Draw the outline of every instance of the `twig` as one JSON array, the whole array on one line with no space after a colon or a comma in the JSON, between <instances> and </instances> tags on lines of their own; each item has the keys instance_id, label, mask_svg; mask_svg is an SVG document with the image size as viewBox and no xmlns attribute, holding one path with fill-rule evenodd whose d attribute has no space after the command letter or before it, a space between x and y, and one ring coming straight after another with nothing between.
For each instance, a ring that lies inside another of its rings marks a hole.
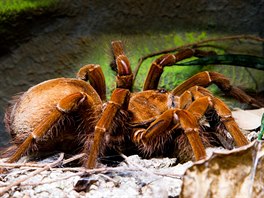
<instances>
[{"instance_id":1,"label":"twig","mask_svg":"<svg viewBox=\"0 0 264 198\"><path fill-rule=\"evenodd\" d=\"M113 182L115 185L116 187L119 183L119 182L106 175L102 174L98 174L102 177L103 177L108 180Z\"/></svg>"},{"instance_id":2,"label":"twig","mask_svg":"<svg viewBox=\"0 0 264 198\"><path fill-rule=\"evenodd\" d=\"M182 179L183 177L183 175L176 174L172 174L162 173L155 171L154 173L160 176L173 178L176 179Z\"/></svg>"},{"instance_id":3,"label":"twig","mask_svg":"<svg viewBox=\"0 0 264 198\"><path fill-rule=\"evenodd\" d=\"M124 158L128 164L129 164L137 168L142 171L154 176L158 176L156 175L151 171L137 164L130 161L128 157L121 153L120 152L120 156Z\"/></svg>"},{"instance_id":4,"label":"twig","mask_svg":"<svg viewBox=\"0 0 264 198\"><path fill-rule=\"evenodd\" d=\"M76 155L68 159L64 160L63 161L62 165L64 165L71 162L81 158L85 156L86 154L85 153L81 153L81 154Z\"/></svg>"},{"instance_id":5,"label":"twig","mask_svg":"<svg viewBox=\"0 0 264 198\"><path fill-rule=\"evenodd\" d=\"M128 157L123 154L119 154L126 160L127 163L132 165L142 171L152 175L159 176L171 177L172 178L182 179L182 175L174 174L166 174L155 171L151 171L137 164L130 161Z\"/></svg>"},{"instance_id":6,"label":"twig","mask_svg":"<svg viewBox=\"0 0 264 198\"><path fill-rule=\"evenodd\" d=\"M64 171L77 172L83 171L86 169L83 167L72 167L58 168L54 167L56 168L51 168L51 170L55 170L62 171L66 172ZM21 170L30 170L35 169L33 170L41 169L38 167L20 167Z\"/></svg>"},{"instance_id":7,"label":"twig","mask_svg":"<svg viewBox=\"0 0 264 198\"><path fill-rule=\"evenodd\" d=\"M69 178L77 176L80 176L86 173L92 174L93 173L101 173L111 171L121 172L128 171L135 171L139 169L124 168L122 167L116 167L112 168L110 167L106 167L106 168L88 169L83 168L79 168L80 172L75 173L71 175L59 178L60 179L55 179L47 181L40 182L36 183L29 183L19 184L22 186L38 186L40 185L52 183L68 179ZM64 170L64 168L57 168L60 169Z\"/></svg>"},{"instance_id":8,"label":"twig","mask_svg":"<svg viewBox=\"0 0 264 198\"><path fill-rule=\"evenodd\" d=\"M0 167L4 167L5 168L10 167L14 168L21 167L25 167L29 169L30 167L33 168L41 168L46 166L50 164L46 163L41 164L33 163L7 163L3 162L5 163L0 163ZM81 158L86 154L82 153L81 154L75 155L72 157L68 159L64 160L63 159L62 165L64 165L71 162Z\"/></svg>"},{"instance_id":9,"label":"twig","mask_svg":"<svg viewBox=\"0 0 264 198\"><path fill-rule=\"evenodd\" d=\"M122 154L122 157L125 158L127 162L131 165L135 167L135 168L114 167L106 167L94 169L86 169L83 167L75 167L69 168L71 167L61 168L53 168L51 167L56 167L58 163L56 161L61 162L62 160L59 159L52 163L50 164L45 164L47 165L43 168L35 167L30 167L31 170L33 168L38 170L35 171L25 179L20 180L8 185L1 185L0 187L2 187L7 186L0 192L3 193L5 192L14 186L18 185L23 186L36 186L53 183L56 182L65 180L72 177L80 176L86 173L91 174L93 174L107 172L113 171L114 172L137 171L139 170L155 176L160 175L158 176L170 177L180 179L183 177L181 175L167 174L165 174L157 172L152 172L145 168L141 166L130 161L126 156ZM21 183L23 182L27 179L43 171L52 168L52 170L73 171L77 171L77 172L67 176L56 179L34 183ZM62 164L65 164L80 158L85 154L78 154L80 155L73 156L73 157L63 161ZM23 166L22 166L22 168L27 168Z\"/></svg>"},{"instance_id":10,"label":"twig","mask_svg":"<svg viewBox=\"0 0 264 198\"><path fill-rule=\"evenodd\" d=\"M264 42L264 38L259 37L250 35L238 35L234 36L227 36L225 37L208 39L192 43L176 47L159 51L157 52L151 53L142 57L138 60L138 63L133 73L134 75L134 79L133 79L134 81L136 77L139 69L142 63L148 58L150 58L159 55L173 52L177 51L181 49L192 47L198 47L202 44L203 44L216 41L220 41L235 40L242 40L240 39L247 40L251 40L259 42Z\"/></svg>"},{"instance_id":11,"label":"twig","mask_svg":"<svg viewBox=\"0 0 264 198\"><path fill-rule=\"evenodd\" d=\"M7 163L3 162L5 163L0 163L0 167L9 168L9 167L12 168L17 168L25 166L26 167L39 167L39 168L43 167L47 165L46 163L44 164L28 163Z\"/></svg>"},{"instance_id":12,"label":"twig","mask_svg":"<svg viewBox=\"0 0 264 198\"><path fill-rule=\"evenodd\" d=\"M41 172L42 172L51 168L60 165L64 157L64 153L61 153L58 159L55 161L49 164L48 164L44 167L40 169L34 171L30 174L21 179L18 180L3 188L0 192L0 196L4 195L7 191L9 191L12 187L20 185L21 183L38 174Z\"/></svg>"},{"instance_id":13,"label":"twig","mask_svg":"<svg viewBox=\"0 0 264 198\"><path fill-rule=\"evenodd\" d=\"M22 186L32 186L32 187L41 185L48 184L56 182L61 181L68 179L72 177L79 176L83 175L85 172L84 170L84 172L80 172L74 173L71 175L67 175L69 176L62 177L58 179L54 179L46 181L35 183L26 183L20 185Z\"/></svg>"}]
</instances>

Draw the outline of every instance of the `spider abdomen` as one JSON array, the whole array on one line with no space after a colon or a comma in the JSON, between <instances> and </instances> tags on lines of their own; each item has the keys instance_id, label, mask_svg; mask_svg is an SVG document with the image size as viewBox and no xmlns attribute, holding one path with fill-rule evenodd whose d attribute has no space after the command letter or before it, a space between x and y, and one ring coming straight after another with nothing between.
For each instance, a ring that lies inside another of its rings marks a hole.
<instances>
[{"instance_id":1,"label":"spider abdomen","mask_svg":"<svg viewBox=\"0 0 264 198\"><path fill-rule=\"evenodd\" d=\"M5 122L6 126L14 140L14 144L21 144L29 134L33 132L53 111L57 111L56 107L61 100L68 95L80 92L89 95L93 100L94 109L86 109L80 110L80 112L85 111L86 115L90 115L84 117L79 113L75 114L74 112L69 114L62 115L58 121L50 128L48 133L43 138L35 140L38 150L50 151L59 149L63 150L68 149L70 144L70 148L77 149L75 148L86 134L90 131L92 132L97 117L102 104L100 98L94 89L89 84L82 80L66 78L58 78L56 79L49 80L34 86L24 93L16 100L14 104L10 106L5 116L6 117ZM31 148L34 149L34 142Z\"/></svg>"}]
</instances>

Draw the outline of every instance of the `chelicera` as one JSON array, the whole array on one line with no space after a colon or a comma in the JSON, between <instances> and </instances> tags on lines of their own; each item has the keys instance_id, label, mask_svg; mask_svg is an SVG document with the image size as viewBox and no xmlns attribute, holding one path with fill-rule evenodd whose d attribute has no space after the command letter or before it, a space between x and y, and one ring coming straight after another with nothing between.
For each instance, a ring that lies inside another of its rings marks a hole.
<instances>
[{"instance_id":1,"label":"chelicera","mask_svg":"<svg viewBox=\"0 0 264 198\"><path fill-rule=\"evenodd\" d=\"M118 153L131 154L138 154L144 157L176 157L182 162L190 159L199 160L206 157L205 147L213 145L221 145L227 148L231 148L227 133L230 133L236 146L242 146L249 143L232 117L230 109L219 99L213 96L205 87L215 83L223 91L246 103L256 106L261 106L258 101L248 95L241 90L231 85L229 80L220 73L207 71L196 74L171 91L159 90L158 85L159 80L165 66L170 66L181 60L194 56L207 56L211 53L195 49L186 49L174 54L165 54L152 63L144 85L143 91L132 93L133 76L128 58L125 54L121 41L113 41L112 48L114 59L114 66L117 70L116 81L116 88L113 92L109 101L106 100L106 86L101 66L92 64L82 67L77 74L77 78L59 78L46 81L34 86L17 98L13 105L7 110L5 118L6 127L13 138L13 145L7 152L10 156L7 162L15 162L27 153L51 152L57 150L73 153L83 152L87 155L83 160L83 165L87 168L95 168L102 157Z\"/></svg>"}]
</instances>

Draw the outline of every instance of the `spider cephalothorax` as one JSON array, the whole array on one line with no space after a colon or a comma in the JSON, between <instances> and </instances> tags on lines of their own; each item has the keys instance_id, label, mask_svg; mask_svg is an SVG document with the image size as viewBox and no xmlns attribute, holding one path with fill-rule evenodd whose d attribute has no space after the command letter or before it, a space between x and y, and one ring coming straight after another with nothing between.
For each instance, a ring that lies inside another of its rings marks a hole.
<instances>
[{"instance_id":1,"label":"spider cephalothorax","mask_svg":"<svg viewBox=\"0 0 264 198\"><path fill-rule=\"evenodd\" d=\"M143 91L132 93L133 76L128 59L125 55L121 41L113 41L112 46L117 74L116 79L117 87L113 92L110 100L106 102L106 88L103 73L99 65L88 65L81 68L77 75L77 79L65 78L60 78L46 81L31 88L17 99L7 111L5 120L7 128L11 133L15 147L9 150L10 155L9 162L14 162L27 152L47 152L57 150L68 152L84 152L88 155L83 161L85 167L94 168L99 158L112 153L139 154L144 157L163 156L172 156L184 161L194 158L198 160L206 157L205 147L212 145L221 145L227 148L232 148L226 135L227 131L231 134L236 145L241 146L246 145L248 142L234 120L228 107L219 99L213 96L209 91L203 88L215 83L221 90L228 93L243 102L257 106L261 106L258 101L252 98L236 87L231 86L229 80L219 73L206 71L198 73L181 84L171 91L159 90L158 83L164 67L172 65L178 61L193 56L206 56L212 53L193 49L187 49L174 54L164 55L153 62L144 85Z\"/></svg>"}]
</instances>

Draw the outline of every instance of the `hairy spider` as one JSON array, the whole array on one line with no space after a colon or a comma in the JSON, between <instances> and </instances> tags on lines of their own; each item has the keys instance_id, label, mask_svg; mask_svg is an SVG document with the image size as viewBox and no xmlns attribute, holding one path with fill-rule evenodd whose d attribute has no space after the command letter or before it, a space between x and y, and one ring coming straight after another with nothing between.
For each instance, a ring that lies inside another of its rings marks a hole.
<instances>
[{"instance_id":1,"label":"hairy spider","mask_svg":"<svg viewBox=\"0 0 264 198\"><path fill-rule=\"evenodd\" d=\"M17 98L13 105L8 108L5 117L6 128L13 138L13 146L6 152L10 155L8 162L16 162L23 154L32 153L51 152L57 150L74 153L83 152L87 154L82 164L88 168L94 168L101 157L120 152L127 154L139 154L144 157L154 157L163 156L177 157L181 162L192 159L199 160L206 157L205 147L215 145L221 145L227 148L233 148L228 139L227 133L231 134L237 147L248 144L247 140L232 117L230 109L219 99L213 96L205 87L215 83L223 91L233 96L240 101L257 106L263 105L239 89L231 85L229 80L220 73L207 71L196 74L171 91L159 90L158 85L159 80L165 66L170 66L181 60L194 56L206 56L212 53L194 49L186 49L174 54L165 54L153 62L147 76L142 92L132 93L133 76L128 59L124 53L121 41L113 41L112 48L117 73L116 78L116 88L113 92L110 100L106 102L106 87L103 72L99 65L90 64L81 68L77 74L77 79L69 78L59 78L46 81L34 86Z\"/></svg>"}]
</instances>

